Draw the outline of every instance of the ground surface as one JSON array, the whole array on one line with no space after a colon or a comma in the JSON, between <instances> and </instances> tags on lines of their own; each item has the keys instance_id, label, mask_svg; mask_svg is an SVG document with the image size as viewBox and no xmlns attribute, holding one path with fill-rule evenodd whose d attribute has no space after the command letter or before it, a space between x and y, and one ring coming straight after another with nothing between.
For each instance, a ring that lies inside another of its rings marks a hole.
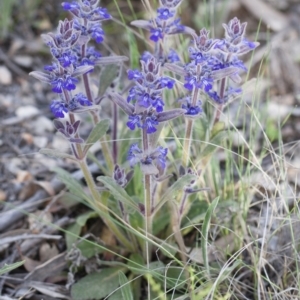
<instances>
[{"instance_id":1,"label":"ground surface","mask_svg":"<svg viewBox=\"0 0 300 300\"><path fill-rule=\"evenodd\" d=\"M27 1L33 6L16 7L13 12L13 23L0 41L0 266L26 259L24 266L12 272L0 277L0 295L8 297L3 299L68 299L69 293L66 287L67 277L67 263L64 259L66 248L65 234L52 226L47 226L48 222L64 228L73 223L76 216L86 208L71 201L63 186L57 182L49 168L59 166L75 173L80 180L80 173L76 174L77 166L69 161L46 157L38 153L40 148L68 149L68 145L64 139L56 133L52 123L53 117L49 109L49 104L53 95L48 87L27 76L31 70L41 70L49 58L40 38L39 33L53 31L53 26L64 14L59 12L59 1L55 0L46 4L33 5L34 1ZM261 79L259 89L260 93L256 97L258 104L257 109L266 111L269 118L268 122L261 121L262 128L257 128L257 143L254 150L258 153L262 150L263 130L273 142L274 152L284 143L283 152L285 159L284 170L286 174L284 185L286 199L292 199L285 205L293 205L298 192L300 160L299 134L300 130L300 41L300 1L276 0L237 0L228 2L221 21L216 17L215 23L226 22L232 15L248 22L248 33L253 39L257 35L261 45L253 56L251 77L260 72ZM249 226L255 227L257 236L261 235L263 226L275 226L276 222L268 221L269 212L264 211L269 208L260 203L249 215ZM183 23L192 21L191 26L198 26L201 22L193 12L197 10L201 16L201 5L196 5L197 0L190 3L183 12ZM292 250L288 247L290 237L283 229L283 234L276 235L268 249L270 253L286 247L286 253ZM128 55L122 52L123 45L116 45L115 38L124 39L118 35L118 30L112 28L111 36L107 38L107 44L118 54ZM262 164L266 173L272 177L276 171L274 167L274 157L266 154ZM253 178L253 183L262 194L273 191L263 177ZM82 234L92 232L98 234L95 224L87 224ZM298 217L294 215L296 240L300 238L298 228ZM275 265L273 264L274 277L281 283ZM262 224L257 224L256 213L261 216ZM279 143L278 134L278 123L281 128L281 138ZM137 11L142 9L141 3L134 5ZM118 17L115 7L110 3L113 13ZM254 86L250 84L249 92L252 96ZM126 13L126 4L125 0L121 5ZM259 200L259 192L254 197L253 201ZM233 104L230 111L234 114L236 109ZM216 5L216 12L220 7L217 0ZM260 31L256 33L260 19ZM240 146L237 140L233 147ZM274 201L280 201L279 195ZM216 28L215 35L220 34ZM47 222L41 223L40 218ZM237 120L236 127L240 126Z\"/></svg>"}]
</instances>

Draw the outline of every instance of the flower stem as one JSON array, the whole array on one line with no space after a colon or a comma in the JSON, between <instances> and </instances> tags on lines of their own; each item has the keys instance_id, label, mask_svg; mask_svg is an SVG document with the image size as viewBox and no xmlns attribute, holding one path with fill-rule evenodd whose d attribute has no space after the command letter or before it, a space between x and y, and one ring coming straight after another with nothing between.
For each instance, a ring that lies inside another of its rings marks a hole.
<instances>
[{"instance_id":1,"label":"flower stem","mask_svg":"<svg viewBox=\"0 0 300 300\"><path fill-rule=\"evenodd\" d=\"M145 174L144 177L144 189L145 191L144 196L145 218L145 233L146 237L145 244L143 251L144 257L146 261L147 267L148 271L149 270L151 255L151 244L149 244L148 239L152 232L152 210L151 205L151 179L150 175ZM144 153L148 151L149 144L148 140L148 136L146 128L143 128L142 133L143 147ZM148 280L148 299L150 300L150 284Z\"/></svg>"},{"instance_id":2,"label":"flower stem","mask_svg":"<svg viewBox=\"0 0 300 300\"><path fill-rule=\"evenodd\" d=\"M101 145L102 152L107 165L109 171L112 172L113 168L113 159L111 153L111 151L108 146L107 140L105 136L103 136L99 141ZM90 85L89 78L89 74L87 73L82 75L85 90L87 97L92 104L94 101ZM100 120L99 116L97 111L89 111L92 116L93 121L94 125L98 124ZM86 51L86 44L82 45L82 57L85 57Z\"/></svg>"},{"instance_id":3,"label":"flower stem","mask_svg":"<svg viewBox=\"0 0 300 300\"><path fill-rule=\"evenodd\" d=\"M218 104L218 106L216 110L215 118L214 119L214 123L212 124L217 124L215 123L219 122L223 108L224 104L224 98L226 86L226 77L222 79L219 88L219 92L220 104Z\"/></svg>"},{"instance_id":4,"label":"flower stem","mask_svg":"<svg viewBox=\"0 0 300 300\"><path fill-rule=\"evenodd\" d=\"M183 155L182 162L183 166L187 167L189 163L190 155L190 151L191 145L192 135L194 120L192 119L186 118L186 125L184 142L183 149ZM194 87L191 98L191 105L194 106L197 104L198 96L199 92L199 88L195 87Z\"/></svg>"},{"instance_id":5,"label":"flower stem","mask_svg":"<svg viewBox=\"0 0 300 300\"><path fill-rule=\"evenodd\" d=\"M97 191L95 183L89 170L85 159L84 159L80 161L79 160L79 165L82 171L87 184L92 195L94 201L93 206L97 205L100 209L102 219L106 225L113 233L122 245L123 244L129 251L133 252L135 251L134 246L131 242L117 226L113 221L109 215L108 206L107 208L107 203L103 203L102 198L99 192Z\"/></svg>"}]
</instances>

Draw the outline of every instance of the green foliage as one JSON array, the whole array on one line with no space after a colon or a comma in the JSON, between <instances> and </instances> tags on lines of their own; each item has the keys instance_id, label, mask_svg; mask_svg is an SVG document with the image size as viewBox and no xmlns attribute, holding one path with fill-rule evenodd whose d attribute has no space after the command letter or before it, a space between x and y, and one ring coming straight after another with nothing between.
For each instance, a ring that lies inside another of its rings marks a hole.
<instances>
[{"instance_id":1,"label":"green foliage","mask_svg":"<svg viewBox=\"0 0 300 300\"><path fill-rule=\"evenodd\" d=\"M18 262L8 265L5 264L0 270L0 275L2 275L11 271L21 266L25 263L25 260L23 261Z\"/></svg>"},{"instance_id":2,"label":"green foliage","mask_svg":"<svg viewBox=\"0 0 300 300\"><path fill-rule=\"evenodd\" d=\"M126 276L123 272L119 272L119 280L120 286L122 297L122 299L127 300L133 300L133 297L132 290L131 290L129 282Z\"/></svg>"},{"instance_id":3,"label":"green foliage","mask_svg":"<svg viewBox=\"0 0 300 300\"><path fill-rule=\"evenodd\" d=\"M0 39L5 37L6 36L10 25L12 20L12 17L13 7L16 2L16 0L1 0L0 3Z\"/></svg>"},{"instance_id":4,"label":"green foliage","mask_svg":"<svg viewBox=\"0 0 300 300\"><path fill-rule=\"evenodd\" d=\"M84 153L88 153L87 152L91 146L95 144L98 141L105 135L109 128L110 124L110 120L106 119L105 119L103 120L102 120L97 124L95 126L88 137L86 141L86 144L84 148Z\"/></svg>"},{"instance_id":5,"label":"green foliage","mask_svg":"<svg viewBox=\"0 0 300 300\"><path fill-rule=\"evenodd\" d=\"M52 157L57 158L65 158L70 159L74 161L76 161L76 158L72 155L65 153L59 152L55 149L50 149L44 148L39 150L39 153Z\"/></svg>"},{"instance_id":6,"label":"green foliage","mask_svg":"<svg viewBox=\"0 0 300 300\"><path fill-rule=\"evenodd\" d=\"M103 268L100 272L92 273L79 280L79 281L72 286L71 291L72 299L77 300L84 300L101 299L107 296L112 293L118 288L119 284L119 273L124 269L114 267L116 268Z\"/></svg>"},{"instance_id":7,"label":"green foliage","mask_svg":"<svg viewBox=\"0 0 300 300\"><path fill-rule=\"evenodd\" d=\"M57 174L59 178L66 186L70 191L70 192L74 194L82 199L86 200L89 204L91 201L91 200L88 196L84 191L82 185L68 173L68 172L61 168L57 167L53 167L52 170L57 173Z\"/></svg>"},{"instance_id":8,"label":"green foliage","mask_svg":"<svg viewBox=\"0 0 300 300\"><path fill-rule=\"evenodd\" d=\"M206 213L202 227L202 240L201 244L202 252L204 263L208 276L210 275L210 271L208 255L208 236L210 225L211 219L214 212L216 208L219 201L219 198L216 198L210 205Z\"/></svg>"}]
</instances>

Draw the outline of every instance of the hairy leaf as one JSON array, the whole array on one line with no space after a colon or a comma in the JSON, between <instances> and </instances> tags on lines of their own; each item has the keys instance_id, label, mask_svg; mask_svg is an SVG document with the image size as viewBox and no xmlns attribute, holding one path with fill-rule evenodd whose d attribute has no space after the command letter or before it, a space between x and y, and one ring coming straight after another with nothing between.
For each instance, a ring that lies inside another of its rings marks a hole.
<instances>
[{"instance_id":1,"label":"hairy leaf","mask_svg":"<svg viewBox=\"0 0 300 300\"><path fill-rule=\"evenodd\" d=\"M84 153L86 153L93 144L94 144L104 136L108 130L110 125L110 121L107 119L103 120L101 120L93 129L90 134L87 140L86 141L86 145L84 148Z\"/></svg>"},{"instance_id":2,"label":"hairy leaf","mask_svg":"<svg viewBox=\"0 0 300 300\"><path fill-rule=\"evenodd\" d=\"M105 268L98 272L89 274L81 279L71 287L71 295L73 300L84 300L101 299L107 296L118 288L119 284L118 276L119 278L119 272L123 269L117 268Z\"/></svg>"},{"instance_id":3,"label":"hairy leaf","mask_svg":"<svg viewBox=\"0 0 300 300\"><path fill-rule=\"evenodd\" d=\"M76 161L76 159L75 157L71 155L66 153L58 152L57 150L53 149L44 148L39 150L39 153L44 154L51 157L60 158L66 158Z\"/></svg>"},{"instance_id":4,"label":"hairy leaf","mask_svg":"<svg viewBox=\"0 0 300 300\"><path fill-rule=\"evenodd\" d=\"M132 291L130 287L130 283L129 283L127 278L125 274L123 272L119 272L119 279L120 287L122 294L122 299L125 300L133 300L133 296Z\"/></svg>"},{"instance_id":5,"label":"hairy leaf","mask_svg":"<svg viewBox=\"0 0 300 300\"><path fill-rule=\"evenodd\" d=\"M208 233L209 231L211 218L214 212L219 200L219 197L218 197L216 198L215 198L208 208L208 209L205 215L204 221L202 227L202 235L201 244L203 259L207 274L209 275L210 274L209 267L208 247Z\"/></svg>"},{"instance_id":6,"label":"hairy leaf","mask_svg":"<svg viewBox=\"0 0 300 300\"><path fill-rule=\"evenodd\" d=\"M116 199L117 200L121 201L122 203L131 207L135 210L138 210L138 207L135 202L120 185L117 184L111 177L105 176L100 176L96 178L98 179L97 180L101 182L105 185L106 189L107 187L111 193Z\"/></svg>"},{"instance_id":7,"label":"hairy leaf","mask_svg":"<svg viewBox=\"0 0 300 300\"><path fill-rule=\"evenodd\" d=\"M2 275L15 269L21 266L25 263L25 260L18 262L8 265L4 265L0 270L0 275Z\"/></svg>"}]
</instances>

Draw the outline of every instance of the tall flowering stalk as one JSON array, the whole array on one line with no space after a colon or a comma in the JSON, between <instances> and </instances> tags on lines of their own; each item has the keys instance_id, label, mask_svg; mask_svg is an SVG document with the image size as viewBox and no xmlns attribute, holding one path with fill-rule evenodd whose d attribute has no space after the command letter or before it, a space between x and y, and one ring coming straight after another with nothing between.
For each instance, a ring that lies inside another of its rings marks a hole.
<instances>
[{"instance_id":1,"label":"tall flowering stalk","mask_svg":"<svg viewBox=\"0 0 300 300\"><path fill-rule=\"evenodd\" d=\"M31 72L32 76L49 84L57 97L52 101L50 108L55 118L54 123L57 130L69 141L73 156L82 170L92 197L91 201L83 192L83 198L88 199L90 205L98 210L106 225L129 253L136 253L141 249L149 269L152 251L149 241L153 232L154 218L166 202L170 203L171 228L181 252L183 263L187 266L187 256L183 237L181 233L181 223L189 208L189 196L204 190L195 186L201 172L193 170L189 166L192 135L195 121L203 113L202 102L209 99L218 105L212 123L218 123L224 105L232 95L240 93L242 89L230 87L230 80L238 84L241 80L238 72L247 70L244 63L240 60L240 56L256 48L258 43L248 41L245 37L246 23L242 23L236 18L223 25L225 29L225 38L220 40L209 38L209 31L204 28L197 35L193 29L183 26L176 14L182 0L161 0L154 19L133 21L132 25L149 30L149 39L154 43L153 52L146 52L140 57L141 70L128 70L127 74L130 85L126 99L116 91L97 96L92 93L90 77L96 66L122 62L127 58L116 56L103 57L89 42L92 40L98 44L105 40L101 22L111 18L106 9L99 7L99 0L79 0L62 4L63 8L72 14L72 20L60 21L57 32L46 34L42 36L54 59L50 65L45 66L45 72ZM134 143L128 148L127 162L132 169L138 164L143 174L144 193L143 203L136 202L136 197L129 196L126 191L126 187L132 178L133 170L126 172L118 163L118 148L115 140L111 150L104 137L111 124L108 120L99 120L99 106L104 97L110 98L112 105L112 119L111 130L113 139L117 140L118 109L122 109L127 116L126 125L130 131L140 130L141 143ZM183 116L185 120L185 131L182 164L178 169L178 177L170 187L161 195L160 184L172 176L167 174L168 164L167 158L169 149L159 145L159 139L164 123ZM106 164L111 172L110 176L101 176L96 179L103 185L97 186L89 170L86 159L90 146L98 140L101 142ZM175 50L167 47L167 37L182 33L192 35L193 42L189 49L189 63L183 64ZM176 81L165 74L165 70L171 71L181 76L184 80L183 85L187 92L179 101L171 101L175 106L179 103L180 107L166 108L165 92L173 89ZM132 226L132 217L136 213L144 219L145 241L130 230L126 231L117 226L114 217L127 227ZM79 135L81 121L76 116L84 112L91 113L95 126L85 142ZM118 212L110 210L109 203L113 198L115 202L113 208L117 207ZM83 82L84 92L78 92L80 78ZM134 208L132 216L128 208ZM148 286L148 297L150 300L150 287ZM210 139L213 133L209 132Z\"/></svg>"},{"instance_id":2,"label":"tall flowering stalk","mask_svg":"<svg viewBox=\"0 0 300 300\"><path fill-rule=\"evenodd\" d=\"M92 114L96 126L99 122L98 109L98 99L93 96L91 90L88 75L93 71L95 66L115 62L121 62L125 58L116 56L104 58L94 47L88 46L88 42L93 39L98 43L102 42L104 37L104 32L101 25L102 20L108 20L110 16L105 9L98 7L99 0L90 0L88 1L80 0L69 3L62 3L63 8L72 12L74 18L71 20L60 21L56 34L52 33L42 35L44 42L50 49L53 60L51 65L44 66L45 72L31 72L30 75L52 86L52 91L57 94L57 99L52 101L50 108L55 117L59 119L70 119L65 121L55 120L54 122L55 128L69 140L72 151L82 171L93 198L91 205L102 208L104 221L123 245L129 249L133 249L132 245L120 230L114 223L108 213L107 203L103 199L99 193L87 165L86 158L88 150L91 145L85 145L83 139L79 137L80 120L76 120L76 114L87 111ZM102 149L108 165L113 168L110 152L105 141L102 140ZM79 82L78 76L81 76L84 83L85 93L74 93Z\"/></svg>"}]
</instances>

